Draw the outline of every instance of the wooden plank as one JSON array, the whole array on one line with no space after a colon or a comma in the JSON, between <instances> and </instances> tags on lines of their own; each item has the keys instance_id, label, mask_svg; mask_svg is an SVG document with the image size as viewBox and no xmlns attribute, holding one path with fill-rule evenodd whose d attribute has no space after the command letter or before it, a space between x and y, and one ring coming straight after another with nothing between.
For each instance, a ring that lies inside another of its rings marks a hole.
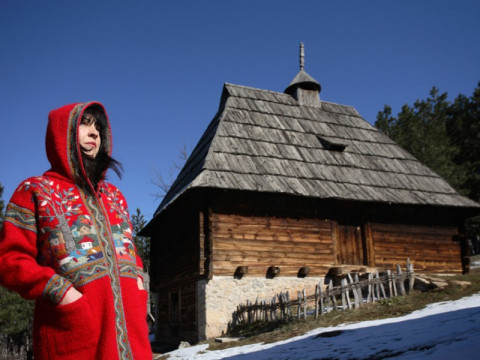
<instances>
[{"instance_id":1,"label":"wooden plank","mask_svg":"<svg viewBox=\"0 0 480 360\"><path fill-rule=\"evenodd\" d=\"M372 227L370 223L366 223L364 226L365 245L366 249L366 264L371 267L375 267L375 249L373 237L372 232Z\"/></svg>"},{"instance_id":2,"label":"wooden plank","mask_svg":"<svg viewBox=\"0 0 480 360\"><path fill-rule=\"evenodd\" d=\"M332 246L331 242L319 242L313 243L305 242L287 241L283 242L266 240L234 240L219 238L214 238L213 243L215 250L231 250L252 249L256 249L259 251L269 251L273 249L281 251L304 252L304 251L311 252L327 252L332 253Z\"/></svg>"}]
</instances>

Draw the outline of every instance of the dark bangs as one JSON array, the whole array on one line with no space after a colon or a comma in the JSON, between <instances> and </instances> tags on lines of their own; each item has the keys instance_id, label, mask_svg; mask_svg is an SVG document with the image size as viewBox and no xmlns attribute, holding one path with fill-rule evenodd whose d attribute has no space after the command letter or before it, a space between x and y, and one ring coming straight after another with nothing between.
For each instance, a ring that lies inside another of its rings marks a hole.
<instances>
[{"instance_id":1,"label":"dark bangs","mask_svg":"<svg viewBox=\"0 0 480 360\"><path fill-rule=\"evenodd\" d=\"M87 175L95 189L97 188L98 184L103 178L107 169L112 169L117 175L121 179L123 168L122 164L109 155L106 145L111 140L107 138L108 123L106 116L102 108L97 105L93 105L85 109L81 120L83 124L88 124L95 123L95 126L100 133L101 142L99 151L95 158L90 157L82 152L82 161Z\"/></svg>"}]
</instances>

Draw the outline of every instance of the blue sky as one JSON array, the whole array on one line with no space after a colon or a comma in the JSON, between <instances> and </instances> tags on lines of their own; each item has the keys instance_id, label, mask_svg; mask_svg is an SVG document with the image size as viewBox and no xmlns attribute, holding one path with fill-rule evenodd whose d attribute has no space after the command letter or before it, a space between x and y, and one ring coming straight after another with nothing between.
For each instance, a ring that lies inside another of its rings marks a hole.
<instances>
[{"instance_id":1,"label":"blue sky","mask_svg":"<svg viewBox=\"0 0 480 360\"><path fill-rule=\"evenodd\" d=\"M362 1L284 0L197 0L193 1L115 0L78 1L52 0L0 0L0 119L2 131L0 146L0 182L5 188L3 198L8 200L19 183L27 177L42 174L49 167L45 153L45 135L48 111L69 103L96 100L104 103L110 116L114 138L114 155L124 166L124 178L120 180L112 173L109 178L126 196L131 212L138 206L149 220L160 202L151 195L158 191L150 181L157 171L167 177L184 144L191 151L218 109L222 87L225 82L282 92L299 70L298 55L300 41L305 43L305 70L322 85L321 99L354 106L368 122L374 123L377 112L389 103L396 114L403 104L427 97L433 85L449 95L450 101L460 93L470 96L480 79L480 2L473 0L366 0Z\"/></svg>"}]
</instances>

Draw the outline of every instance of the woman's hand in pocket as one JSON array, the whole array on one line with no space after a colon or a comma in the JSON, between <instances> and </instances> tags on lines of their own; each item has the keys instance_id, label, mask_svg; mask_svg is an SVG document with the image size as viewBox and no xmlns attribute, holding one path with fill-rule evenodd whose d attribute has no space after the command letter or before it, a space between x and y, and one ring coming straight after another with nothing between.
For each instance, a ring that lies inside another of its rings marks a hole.
<instances>
[{"instance_id":1,"label":"woman's hand in pocket","mask_svg":"<svg viewBox=\"0 0 480 360\"><path fill-rule=\"evenodd\" d=\"M67 292L63 298L60 302L59 305L66 305L72 303L77 300L81 298L83 295L78 290L73 287L71 287Z\"/></svg>"},{"instance_id":2,"label":"woman's hand in pocket","mask_svg":"<svg viewBox=\"0 0 480 360\"><path fill-rule=\"evenodd\" d=\"M144 286L142 278L138 277L137 276L137 281L138 289L140 290L144 290Z\"/></svg>"}]
</instances>

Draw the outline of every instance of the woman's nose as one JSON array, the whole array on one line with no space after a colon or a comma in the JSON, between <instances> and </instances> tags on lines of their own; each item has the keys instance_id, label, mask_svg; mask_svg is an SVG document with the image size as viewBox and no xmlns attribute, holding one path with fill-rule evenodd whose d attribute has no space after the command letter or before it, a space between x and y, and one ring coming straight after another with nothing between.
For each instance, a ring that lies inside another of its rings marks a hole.
<instances>
[{"instance_id":1,"label":"woman's nose","mask_svg":"<svg viewBox=\"0 0 480 360\"><path fill-rule=\"evenodd\" d=\"M91 126L90 124L89 131L89 135L95 138L97 138L99 136L99 132L96 127L92 124Z\"/></svg>"}]
</instances>

